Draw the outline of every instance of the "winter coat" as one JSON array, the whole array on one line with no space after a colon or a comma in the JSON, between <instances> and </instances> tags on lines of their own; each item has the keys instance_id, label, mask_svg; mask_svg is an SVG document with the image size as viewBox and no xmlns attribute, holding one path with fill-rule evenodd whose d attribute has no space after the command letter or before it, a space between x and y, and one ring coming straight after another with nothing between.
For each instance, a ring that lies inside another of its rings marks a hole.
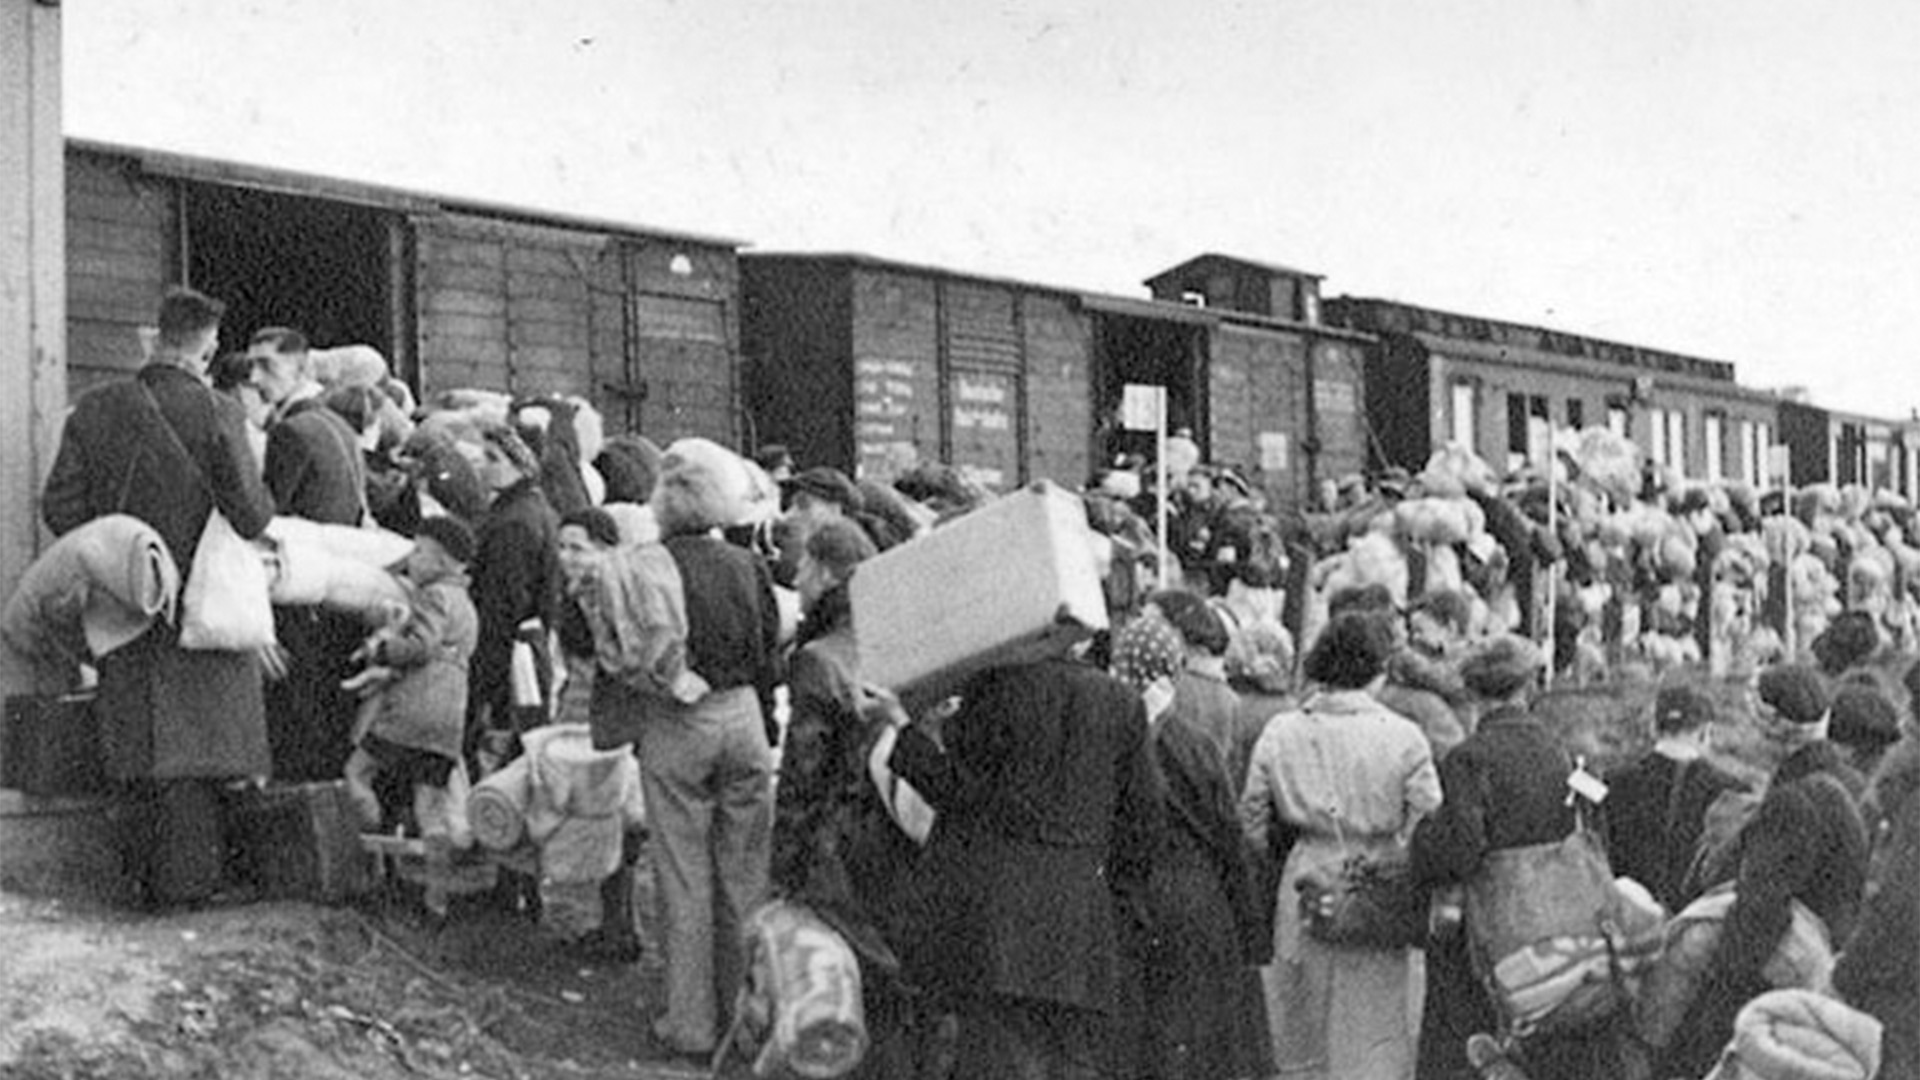
<instances>
[{"instance_id":1,"label":"winter coat","mask_svg":"<svg viewBox=\"0 0 1920 1080\"><path fill-rule=\"evenodd\" d=\"M478 637L470 666L469 717L488 709L495 725L503 724L511 704L511 655L517 627L528 618L549 619L556 604L558 520L536 480L527 479L500 492L483 516L476 530L475 557L469 565L471 596L478 615Z\"/></svg>"},{"instance_id":2,"label":"winter coat","mask_svg":"<svg viewBox=\"0 0 1920 1080\"><path fill-rule=\"evenodd\" d=\"M1166 821L1160 850L1154 854L1150 882L1152 939L1145 953L1145 996L1152 1058L1161 1077L1230 1078L1269 1075L1273 1067L1259 979L1247 957L1250 939L1271 933L1262 922L1249 845L1243 836L1237 814L1239 765L1234 763L1238 701L1222 682L1186 673L1177 681L1173 706L1153 724L1151 746L1164 793Z\"/></svg>"},{"instance_id":3,"label":"winter coat","mask_svg":"<svg viewBox=\"0 0 1920 1080\"><path fill-rule=\"evenodd\" d=\"M846 930L865 956L874 956L874 940L884 943L884 957L897 961L895 946L907 928L899 918L899 893L920 849L892 820L868 772L868 758L879 730L862 718L859 710L857 650L844 586L827 594L808 617L819 622L791 660L789 671L790 718L784 738L776 796L771 878L780 893L805 903Z\"/></svg>"},{"instance_id":4,"label":"winter coat","mask_svg":"<svg viewBox=\"0 0 1920 1080\"><path fill-rule=\"evenodd\" d=\"M1666 1075L1704 1074L1730 1037L1740 1006L1769 987L1760 972L1791 923L1790 901L1798 899L1823 921L1834 944L1846 941L1853 928L1864 889L1869 855L1867 834L1846 778L1851 774L1834 745L1824 740L1797 749L1780 764L1757 811L1741 830L1737 842L1736 899L1698 993L1661 1067Z\"/></svg>"},{"instance_id":5,"label":"winter coat","mask_svg":"<svg viewBox=\"0 0 1920 1080\"><path fill-rule=\"evenodd\" d=\"M1833 975L1835 989L1848 1003L1873 1015L1883 1023L1881 1079L1886 1080L1920 1080L1920 796L1909 795L1894 809L1883 878L1863 911L1853 936L1846 944Z\"/></svg>"},{"instance_id":6,"label":"winter coat","mask_svg":"<svg viewBox=\"0 0 1920 1080\"><path fill-rule=\"evenodd\" d=\"M1160 798L1148 751L1144 703L1128 686L1095 669L1063 659L986 671L969 682L959 711L943 723L944 748L916 726L902 730L891 760L895 772L921 793L938 814L912 885L911 915L919 931L902 958L915 982L962 994L999 995L1089 1010L1112 1011L1119 993L1115 902L1138 914L1160 825Z\"/></svg>"},{"instance_id":7,"label":"winter coat","mask_svg":"<svg viewBox=\"0 0 1920 1080\"><path fill-rule=\"evenodd\" d=\"M1330 945L1308 935L1296 901L1297 883L1309 873L1334 873L1351 855L1401 855L1411 826L1441 803L1440 785L1428 742L1412 723L1383 707L1362 689L1324 692L1308 699L1298 711L1275 716L1259 739L1238 808L1241 824L1256 850L1266 850L1276 818L1297 834L1277 886L1277 917L1271 929L1274 963L1265 971L1278 1066L1286 1075L1392 1080L1405 1076L1415 1050L1407 1006L1411 975L1408 950Z\"/></svg>"},{"instance_id":8,"label":"winter coat","mask_svg":"<svg viewBox=\"0 0 1920 1080\"><path fill-rule=\"evenodd\" d=\"M452 570L413 585L410 614L396 634L381 645L373 661L397 669L396 679L379 692L379 705L368 732L392 743L457 760L462 750L468 691L468 671L478 632L478 618L467 590L468 582L464 571Z\"/></svg>"},{"instance_id":9,"label":"winter coat","mask_svg":"<svg viewBox=\"0 0 1920 1080\"><path fill-rule=\"evenodd\" d=\"M1541 722L1524 709L1502 705L1482 716L1475 731L1440 763L1439 772L1444 798L1439 811L1419 823L1412 842L1412 863L1416 880L1435 885L1464 884L1479 874L1488 852L1562 840L1576 827L1575 811L1568 805L1566 779L1573 767L1569 757ZM1420 1080L1477 1080L1479 1074L1466 1059L1465 1042L1474 1033L1498 1031L1500 1018L1484 986L1472 969L1465 932L1456 932L1428 944L1427 981L1415 1076ZM1616 1044L1606 1031L1589 1038L1536 1039L1528 1050L1539 1071L1529 1067L1530 1075L1609 1080L1621 1075Z\"/></svg>"},{"instance_id":10,"label":"winter coat","mask_svg":"<svg viewBox=\"0 0 1920 1080\"><path fill-rule=\"evenodd\" d=\"M214 392L188 371L168 364L149 364L130 379L100 387L80 398L68 420L42 498L43 520L59 535L106 514L125 513L149 523L164 539L184 583L210 510L219 508L242 537L258 537L273 514L273 503L255 468L239 403ZM102 722L102 745L109 775L122 780L264 775L270 767L258 662L252 654L181 650L173 625L157 623L133 643L102 658L96 712ZM178 447L168 436L163 421L177 435Z\"/></svg>"},{"instance_id":11,"label":"winter coat","mask_svg":"<svg viewBox=\"0 0 1920 1080\"><path fill-rule=\"evenodd\" d=\"M331 524L359 524L366 506L365 467L355 434L344 418L326 406L320 397L311 397L289 405L268 428L264 467L265 482L281 514Z\"/></svg>"},{"instance_id":12,"label":"winter coat","mask_svg":"<svg viewBox=\"0 0 1920 1080\"><path fill-rule=\"evenodd\" d=\"M1683 887L1700 841L1708 808L1721 793L1746 787L1740 780L1703 757L1684 763L1652 751L1608 776L1610 791L1606 804L1607 849L1614 875L1639 881L1670 913L1678 913L1692 898ZM1684 785L1676 795L1675 783Z\"/></svg>"}]
</instances>

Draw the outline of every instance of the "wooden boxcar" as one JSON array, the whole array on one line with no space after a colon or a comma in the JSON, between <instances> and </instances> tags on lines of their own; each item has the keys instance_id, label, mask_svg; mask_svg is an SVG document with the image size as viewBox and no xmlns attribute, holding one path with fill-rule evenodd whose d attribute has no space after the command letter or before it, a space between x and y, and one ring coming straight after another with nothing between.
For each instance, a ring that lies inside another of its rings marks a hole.
<instances>
[{"instance_id":1,"label":"wooden boxcar","mask_svg":"<svg viewBox=\"0 0 1920 1080\"><path fill-rule=\"evenodd\" d=\"M1166 392L1171 427L1190 429L1209 461L1240 466L1282 504L1304 499L1318 476L1360 468L1361 336L1237 311L1085 292L848 254L748 254L741 256L748 409L756 443L786 443L803 464L827 464L864 476L886 479L920 462L945 460L1001 491L1041 476L1076 485L1120 454L1150 450L1153 436L1125 425L1121 407L1129 385L1158 386Z\"/></svg>"},{"instance_id":2,"label":"wooden boxcar","mask_svg":"<svg viewBox=\"0 0 1920 1080\"><path fill-rule=\"evenodd\" d=\"M1338 297L1323 301L1327 321L1377 335L1378 343L1367 359L1368 412L1376 463L1418 470L1435 447L1464 444L1500 470L1543 460L1547 428L1606 426L1632 439L1655 462L1690 478L1765 484L1768 448L1778 441L1777 396L1737 385L1733 365L1528 326L1368 298Z\"/></svg>"},{"instance_id":3,"label":"wooden boxcar","mask_svg":"<svg viewBox=\"0 0 1920 1080\"><path fill-rule=\"evenodd\" d=\"M223 338L233 348L263 325L301 328L318 345L365 343L381 349L401 377L425 394L469 385L524 394L555 392L585 395L605 412L610 433L630 429L660 440L698 434L732 444L739 438L738 266L734 241L450 199L363 184L129 148L70 141L67 153L69 368L72 393L142 362L138 330L152 321L160 295L169 284L188 283L229 303Z\"/></svg>"}]
</instances>

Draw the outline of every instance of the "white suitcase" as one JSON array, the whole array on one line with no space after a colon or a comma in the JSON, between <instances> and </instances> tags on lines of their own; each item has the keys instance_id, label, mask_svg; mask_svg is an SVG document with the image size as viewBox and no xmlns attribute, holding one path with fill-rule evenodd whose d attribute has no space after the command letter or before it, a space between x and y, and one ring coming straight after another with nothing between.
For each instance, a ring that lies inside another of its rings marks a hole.
<instances>
[{"instance_id":1,"label":"white suitcase","mask_svg":"<svg viewBox=\"0 0 1920 1080\"><path fill-rule=\"evenodd\" d=\"M966 677L990 667L1029 662L1060 654L1109 624L1083 504L1079 497L1044 479L861 564L850 587L862 679L895 691L911 706L925 705L955 691Z\"/></svg>"}]
</instances>

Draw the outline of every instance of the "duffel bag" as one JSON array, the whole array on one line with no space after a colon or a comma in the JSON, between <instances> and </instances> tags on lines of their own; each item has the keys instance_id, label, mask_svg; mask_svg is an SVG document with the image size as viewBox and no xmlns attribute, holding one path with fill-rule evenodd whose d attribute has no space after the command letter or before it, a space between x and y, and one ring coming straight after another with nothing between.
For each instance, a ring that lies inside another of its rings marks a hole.
<instances>
[{"instance_id":1,"label":"duffel bag","mask_svg":"<svg viewBox=\"0 0 1920 1080\"><path fill-rule=\"evenodd\" d=\"M1624 942L1622 906L1606 859L1596 839L1584 829L1576 829L1562 840L1488 852L1480 872L1467 885L1465 919L1474 963L1512 1033L1519 1035L1582 1030L1615 1015L1627 1001L1622 972L1616 968L1615 957Z\"/></svg>"}]
</instances>

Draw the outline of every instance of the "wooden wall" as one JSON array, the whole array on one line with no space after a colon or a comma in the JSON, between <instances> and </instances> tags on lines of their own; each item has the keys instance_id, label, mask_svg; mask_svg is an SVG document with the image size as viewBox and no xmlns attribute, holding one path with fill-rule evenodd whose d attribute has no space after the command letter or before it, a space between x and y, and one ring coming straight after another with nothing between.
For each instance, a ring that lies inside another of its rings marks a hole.
<instances>
[{"instance_id":1,"label":"wooden wall","mask_svg":"<svg viewBox=\"0 0 1920 1080\"><path fill-rule=\"evenodd\" d=\"M701 435L732 446L739 437L734 395L738 386L737 270L732 250L520 223L473 215L453 214L415 220L415 306L424 393L467 386L502 390L518 395L556 393L586 396L607 416L609 433L632 430L664 444L682 436Z\"/></svg>"},{"instance_id":2,"label":"wooden wall","mask_svg":"<svg viewBox=\"0 0 1920 1080\"><path fill-rule=\"evenodd\" d=\"M1088 480L1092 470L1094 390L1093 379L1093 336L1091 320L1062 297L1030 292L1021 298L1025 349L1028 480L1047 478L1074 488Z\"/></svg>"},{"instance_id":3,"label":"wooden wall","mask_svg":"<svg viewBox=\"0 0 1920 1080\"><path fill-rule=\"evenodd\" d=\"M131 160L113 156L69 151L66 156L66 190L67 326L70 394L75 395L115 375L133 371L144 361L137 328L153 325L164 289L180 280L178 242L180 223L176 184L142 174Z\"/></svg>"}]
</instances>

